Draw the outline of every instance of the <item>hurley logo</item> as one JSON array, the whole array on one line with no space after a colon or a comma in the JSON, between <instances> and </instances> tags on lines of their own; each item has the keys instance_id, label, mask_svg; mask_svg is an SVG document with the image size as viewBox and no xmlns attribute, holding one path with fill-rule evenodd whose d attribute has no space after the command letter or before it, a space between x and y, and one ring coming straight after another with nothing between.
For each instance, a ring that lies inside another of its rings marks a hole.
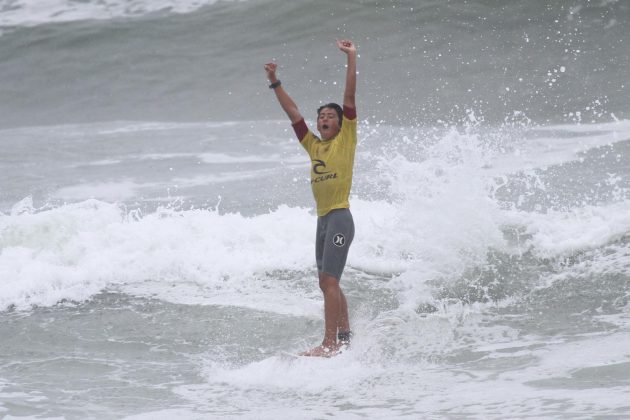
<instances>
[{"instance_id":1,"label":"hurley logo","mask_svg":"<svg viewBox=\"0 0 630 420\"><path fill-rule=\"evenodd\" d=\"M333 244L338 247L343 247L345 243L345 237L343 234L339 233L333 237Z\"/></svg>"}]
</instances>

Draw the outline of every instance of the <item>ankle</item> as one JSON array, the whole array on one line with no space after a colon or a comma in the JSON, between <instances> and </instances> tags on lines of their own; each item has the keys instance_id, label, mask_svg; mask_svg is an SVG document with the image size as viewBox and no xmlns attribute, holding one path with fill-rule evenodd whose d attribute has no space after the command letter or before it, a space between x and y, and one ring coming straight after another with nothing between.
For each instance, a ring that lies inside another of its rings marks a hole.
<instances>
[{"instance_id":1,"label":"ankle","mask_svg":"<svg viewBox=\"0 0 630 420\"><path fill-rule=\"evenodd\" d=\"M337 344L336 340L334 338L332 339L324 339L322 342L321 347L324 348L332 349L336 348Z\"/></svg>"},{"instance_id":2,"label":"ankle","mask_svg":"<svg viewBox=\"0 0 630 420\"><path fill-rule=\"evenodd\" d=\"M339 342L339 344L348 344L350 341L353 335L352 331L348 330L349 331L339 331L337 335L337 338Z\"/></svg>"}]
</instances>

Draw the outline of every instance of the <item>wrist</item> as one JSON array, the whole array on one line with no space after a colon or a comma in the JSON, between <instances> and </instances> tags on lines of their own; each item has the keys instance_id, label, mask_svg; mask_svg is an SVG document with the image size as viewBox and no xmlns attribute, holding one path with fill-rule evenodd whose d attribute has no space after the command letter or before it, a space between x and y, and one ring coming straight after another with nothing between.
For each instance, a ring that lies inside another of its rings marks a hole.
<instances>
[{"instance_id":1,"label":"wrist","mask_svg":"<svg viewBox=\"0 0 630 420\"><path fill-rule=\"evenodd\" d=\"M279 79L275 79L275 81L271 81L270 79L271 84L269 86L270 89L275 89L281 85L281 81Z\"/></svg>"}]
</instances>

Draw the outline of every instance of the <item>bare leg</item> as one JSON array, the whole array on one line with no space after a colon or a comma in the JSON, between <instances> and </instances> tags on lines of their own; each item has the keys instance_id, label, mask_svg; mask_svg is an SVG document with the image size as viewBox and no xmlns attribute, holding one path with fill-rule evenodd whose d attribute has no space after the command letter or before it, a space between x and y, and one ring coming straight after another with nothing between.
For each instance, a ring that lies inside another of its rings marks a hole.
<instances>
[{"instance_id":1,"label":"bare leg","mask_svg":"<svg viewBox=\"0 0 630 420\"><path fill-rule=\"evenodd\" d=\"M322 273L320 277L320 287L323 293L324 297L325 323L325 331L322 346L332 348L336 347L337 335L337 329L339 320L341 316L342 295L339 285L339 280L328 274Z\"/></svg>"},{"instance_id":2,"label":"bare leg","mask_svg":"<svg viewBox=\"0 0 630 420\"><path fill-rule=\"evenodd\" d=\"M339 332L346 332L350 331L349 319L347 302L344 294L342 290L340 289L341 304L338 322L337 325Z\"/></svg>"},{"instance_id":3,"label":"bare leg","mask_svg":"<svg viewBox=\"0 0 630 420\"><path fill-rule=\"evenodd\" d=\"M331 356L336 354L338 350L337 335L338 325L342 322L348 323L347 304L339 285L338 279L326 273L321 273L319 282L324 298L325 327L324 338L321 345L309 351L302 353L302 355L313 356Z\"/></svg>"}]
</instances>

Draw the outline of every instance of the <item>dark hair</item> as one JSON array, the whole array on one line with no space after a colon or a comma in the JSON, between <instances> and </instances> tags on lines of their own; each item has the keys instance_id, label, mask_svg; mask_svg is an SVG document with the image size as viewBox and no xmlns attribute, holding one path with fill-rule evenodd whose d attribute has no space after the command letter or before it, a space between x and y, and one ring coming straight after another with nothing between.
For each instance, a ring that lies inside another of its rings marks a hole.
<instances>
[{"instance_id":1,"label":"dark hair","mask_svg":"<svg viewBox=\"0 0 630 420\"><path fill-rule=\"evenodd\" d=\"M343 110L341 106L335 103L329 103L318 107L317 111L318 118L321 112L324 108L331 108L335 110L338 116L339 123L339 127L341 127L343 119L342 117L343 115Z\"/></svg>"}]
</instances>

